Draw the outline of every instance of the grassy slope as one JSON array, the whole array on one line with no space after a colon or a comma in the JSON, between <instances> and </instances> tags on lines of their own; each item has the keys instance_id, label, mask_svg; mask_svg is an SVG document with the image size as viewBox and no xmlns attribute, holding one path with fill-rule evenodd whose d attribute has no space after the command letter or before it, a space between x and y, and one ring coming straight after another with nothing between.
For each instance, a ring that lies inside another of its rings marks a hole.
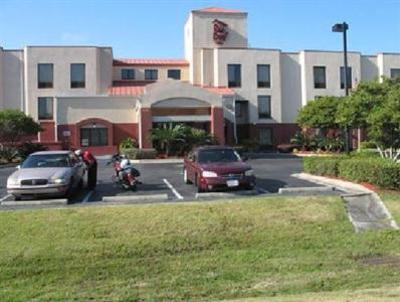
<instances>
[{"instance_id":1,"label":"grassy slope","mask_svg":"<svg viewBox=\"0 0 400 302\"><path fill-rule=\"evenodd\" d=\"M375 266L364 266L356 259L376 255L400 255L400 236L395 232L379 232L356 235L347 219L340 199L333 197L269 198L248 201L217 203L86 208L9 212L0 212L0 301L24 301L31 299L54 301L59 300L133 300L141 298L145 300L210 300L276 296L284 300L294 294L307 300L308 295L327 296L326 292L385 287L397 287L400 281L399 267Z\"/></svg>"}]
</instances>

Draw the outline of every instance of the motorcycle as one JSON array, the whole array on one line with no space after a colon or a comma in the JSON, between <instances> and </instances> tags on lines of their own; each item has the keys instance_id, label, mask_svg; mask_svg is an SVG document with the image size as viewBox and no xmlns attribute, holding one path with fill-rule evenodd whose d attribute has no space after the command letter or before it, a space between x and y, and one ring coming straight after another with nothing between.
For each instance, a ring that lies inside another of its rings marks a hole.
<instances>
[{"instance_id":1,"label":"motorcycle","mask_svg":"<svg viewBox=\"0 0 400 302\"><path fill-rule=\"evenodd\" d=\"M132 166L130 160L119 154L112 155L111 161L106 164L108 165L112 163L116 174L112 177L116 183L120 184L123 189L127 190L129 189L133 191L137 191L137 185L141 183L138 179L140 172Z\"/></svg>"}]
</instances>

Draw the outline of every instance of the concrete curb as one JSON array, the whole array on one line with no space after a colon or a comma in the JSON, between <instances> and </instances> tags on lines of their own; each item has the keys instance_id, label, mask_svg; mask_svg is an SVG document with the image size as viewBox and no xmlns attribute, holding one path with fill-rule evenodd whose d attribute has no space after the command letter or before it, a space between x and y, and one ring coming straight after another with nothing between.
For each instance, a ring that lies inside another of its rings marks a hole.
<instances>
[{"instance_id":1,"label":"concrete curb","mask_svg":"<svg viewBox=\"0 0 400 302\"><path fill-rule=\"evenodd\" d=\"M224 197L229 198L235 197L250 196L254 196L262 194L259 191L255 190L248 190L250 191L230 192L212 192L196 193L195 198L195 199L212 198L220 198Z\"/></svg>"},{"instance_id":2,"label":"concrete curb","mask_svg":"<svg viewBox=\"0 0 400 302\"><path fill-rule=\"evenodd\" d=\"M297 187L281 188L279 189L278 194L288 194L286 193L295 194L307 193L316 192L332 192L336 189L334 187L330 186L324 186L320 187Z\"/></svg>"},{"instance_id":3,"label":"concrete curb","mask_svg":"<svg viewBox=\"0 0 400 302\"><path fill-rule=\"evenodd\" d=\"M68 199L49 199L47 200L32 200L12 201L5 201L1 202L2 207L3 206L30 206L49 205L67 205L68 203Z\"/></svg>"},{"instance_id":4,"label":"concrete curb","mask_svg":"<svg viewBox=\"0 0 400 302\"><path fill-rule=\"evenodd\" d=\"M298 174L293 174L290 176L297 178L305 180L326 186L331 186L342 191L352 194L357 193L375 193L371 190L370 190L359 184L357 184L347 181L320 176L313 175L306 173L296 173Z\"/></svg>"},{"instance_id":5,"label":"concrete curb","mask_svg":"<svg viewBox=\"0 0 400 302\"><path fill-rule=\"evenodd\" d=\"M114 202L135 203L140 203L144 201L167 201L168 199L168 194L164 193L166 194L160 194L144 195L124 196L106 196L102 198L102 202Z\"/></svg>"}]
</instances>

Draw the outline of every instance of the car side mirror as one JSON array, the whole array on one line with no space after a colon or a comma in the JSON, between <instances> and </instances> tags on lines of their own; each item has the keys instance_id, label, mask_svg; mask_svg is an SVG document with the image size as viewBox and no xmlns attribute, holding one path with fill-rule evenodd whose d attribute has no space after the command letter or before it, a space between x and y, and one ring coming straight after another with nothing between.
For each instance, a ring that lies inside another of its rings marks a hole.
<instances>
[{"instance_id":1,"label":"car side mirror","mask_svg":"<svg viewBox=\"0 0 400 302\"><path fill-rule=\"evenodd\" d=\"M21 169L21 167L22 166L18 165L16 167L17 170Z\"/></svg>"},{"instance_id":2,"label":"car side mirror","mask_svg":"<svg viewBox=\"0 0 400 302\"><path fill-rule=\"evenodd\" d=\"M250 159L246 156L243 156L242 159L242 161L246 162L247 161Z\"/></svg>"}]
</instances>

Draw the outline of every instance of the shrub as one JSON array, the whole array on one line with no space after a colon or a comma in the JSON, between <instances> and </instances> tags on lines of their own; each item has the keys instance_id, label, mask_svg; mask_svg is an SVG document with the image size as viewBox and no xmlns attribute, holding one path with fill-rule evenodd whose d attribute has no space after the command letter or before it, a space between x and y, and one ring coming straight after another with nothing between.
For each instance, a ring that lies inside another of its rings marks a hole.
<instances>
[{"instance_id":1,"label":"shrub","mask_svg":"<svg viewBox=\"0 0 400 302\"><path fill-rule=\"evenodd\" d=\"M119 148L120 150L123 149L138 148L138 143L136 139L128 137L129 138L125 138L119 145Z\"/></svg>"},{"instance_id":2,"label":"shrub","mask_svg":"<svg viewBox=\"0 0 400 302\"><path fill-rule=\"evenodd\" d=\"M281 144L277 146L278 151L281 153L288 153L293 152L294 149L298 149L302 147L301 145L291 144Z\"/></svg>"},{"instance_id":3,"label":"shrub","mask_svg":"<svg viewBox=\"0 0 400 302\"><path fill-rule=\"evenodd\" d=\"M314 157L304 158L304 170L305 172L317 175L339 177L351 181L362 183L368 183L384 189L390 189L399 190L400 186L400 164L377 157L359 157L351 155L353 156L321 157Z\"/></svg>"},{"instance_id":4,"label":"shrub","mask_svg":"<svg viewBox=\"0 0 400 302\"><path fill-rule=\"evenodd\" d=\"M379 152L375 149L360 149L362 150L355 151L351 153L352 158L353 157L360 158L380 158L380 156Z\"/></svg>"},{"instance_id":5,"label":"shrub","mask_svg":"<svg viewBox=\"0 0 400 302\"><path fill-rule=\"evenodd\" d=\"M336 157L310 157L304 158L304 171L308 173L317 175L326 176L331 176L336 177L340 174L338 168L339 164L342 159L343 158L338 156Z\"/></svg>"},{"instance_id":6,"label":"shrub","mask_svg":"<svg viewBox=\"0 0 400 302\"><path fill-rule=\"evenodd\" d=\"M400 189L400 165L391 161L379 158L350 158L342 161L339 165L339 175L344 178L351 181L369 183L385 189Z\"/></svg>"},{"instance_id":7,"label":"shrub","mask_svg":"<svg viewBox=\"0 0 400 302\"><path fill-rule=\"evenodd\" d=\"M127 149L121 149L121 154L127 155L126 156L130 159L152 159L156 158L157 152L156 150L152 148L146 149L133 148L129 148Z\"/></svg>"},{"instance_id":8,"label":"shrub","mask_svg":"<svg viewBox=\"0 0 400 302\"><path fill-rule=\"evenodd\" d=\"M244 151L251 152L259 151L260 149L260 144L257 140L253 139L244 139L241 143L241 145Z\"/></svg>"},{"instance_id":9,"label":"shrub","mask_svg":"<svg viewBox=\"0 0 400 302\"><path fill-rule=\"evenodd\" d=\"M376 148L376 144L374 142L368 141L364 141L360 143L360 149L374 149Z\"/></svg>"},{"instance_id":10,"label":"shrub","mask_svg":"<svg viewBox=\"0 0 400 302\"><path fill-rule=\"evenodd\" d=\"M22 160L26 159L29 155L35 152L48 150L47 149L47 148L41 144L29 142L26 142L24 143L18 147L18 152L19 158L20 156Z\"/></svg>"},{"instance_id":11,"label":"shrub","mask_svg":"<svg viewBox=\"0 0 400 302\"><path fill-rule=\"evenodd\" d=\"M16 148L8 146L5 146L1 145L0 148L0 158L2 161L9 162L13 161L18 155L18 151Z\"/></svg>"}]
</instances>

